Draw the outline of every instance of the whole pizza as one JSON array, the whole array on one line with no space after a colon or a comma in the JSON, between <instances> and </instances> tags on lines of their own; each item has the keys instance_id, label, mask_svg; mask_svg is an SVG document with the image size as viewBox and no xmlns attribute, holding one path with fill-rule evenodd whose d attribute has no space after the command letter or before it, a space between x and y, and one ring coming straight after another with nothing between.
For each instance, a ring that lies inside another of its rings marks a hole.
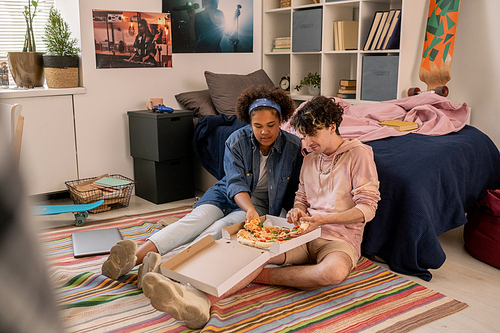
<instances>
[{"instance_id":1,"label":"whole pizza","mask_svg":"<svg viewBox=\"0 0 500 333\"><path fill-rule=\"evenodd\" d=\"M279 244L292 239L291 235L301 233L307 229L309 225L306 221L299 226L296 226L291 229L274 226L265 226L259 219L255 219L245 223L244 228L239 230L237 234L237 241L243 244L260 248L269 248L275 243Z\"/></svg>"}]
</instances>

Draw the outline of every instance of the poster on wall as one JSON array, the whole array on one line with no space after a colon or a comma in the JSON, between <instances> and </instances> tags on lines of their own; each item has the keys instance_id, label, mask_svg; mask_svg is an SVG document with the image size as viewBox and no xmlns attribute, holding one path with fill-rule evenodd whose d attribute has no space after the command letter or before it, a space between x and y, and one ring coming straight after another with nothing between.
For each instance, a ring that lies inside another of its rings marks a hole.
<instances>
[{"instance_id":1,"label":"poster on wall","mask_svg":"<svg viewBox=\"0 0 500 333\"><path fill-rule=\"evenodd\" d=\"M253 0L197 0L193 1L179 0L162 0L162 11L171 15L172 25L173 53L206 53L229 52L244 52L249 53L253 52Z\"/></svg>"},{"instance_id":2,"label":"poster on wall","mask_svg":"<svg viewBox=\"0 0 500 333\"><path fill-rule=\"evenodd\" d=\"M171 19L169 13L156 13L134 12L114 10L93 10L93 21L96 64L97 68L172 67L172 48Z\"/></svg>"}]
</instances>

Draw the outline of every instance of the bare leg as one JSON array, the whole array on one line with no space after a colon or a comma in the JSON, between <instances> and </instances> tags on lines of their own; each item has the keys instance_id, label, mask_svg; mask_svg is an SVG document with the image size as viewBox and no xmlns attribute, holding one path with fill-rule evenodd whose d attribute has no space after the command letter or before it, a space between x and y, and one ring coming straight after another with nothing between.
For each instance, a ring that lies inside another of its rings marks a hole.
<instances>
[{"instance_id":1,"label":"bare leg","mask_svg":"<svg viewBox=\"0 0 500 333\"><path fill-rule=\"evenodd\" d=\"M137 257L136 261L136 265L142 264L144 257L150 252L159 253L159 252L154 243L148 240L145 243L139 247L136 253L136 257Z\"/></svg>"},{"instance_id":2,"label":"bare leg","mask_svg":"<svg viewBox=\"0 0 500 333\"><path fill-rule=\"evenodd\" d=\"M352 268L352 262L349 256L343 252L334 252L327 255L320 263L311 265L293 265L284 267L270 268L265 268L266 271L261 271L260 275L256 278L256 282L292 287L303 290L313 290L322 288L326 286L339 284L347 278ZM266 283L266 277L261 278L265 273L268 277Z\"/></svg>"}]
</instances>

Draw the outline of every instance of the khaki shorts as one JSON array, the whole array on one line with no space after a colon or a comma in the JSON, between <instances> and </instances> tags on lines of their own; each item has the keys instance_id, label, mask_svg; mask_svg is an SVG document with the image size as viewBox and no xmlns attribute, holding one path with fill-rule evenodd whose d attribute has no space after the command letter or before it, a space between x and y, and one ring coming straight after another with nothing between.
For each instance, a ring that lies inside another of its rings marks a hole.
<instances>
[{"instance_id":1,"label":"khaki shorts","mask_svg":"<svg viewBox=\"0 0 500 333\"><path fill-rule=\"evenodd\" d=\"M345 241L339 240L331 240L318 238L305 244L286 252L284 265L316 264L321 262L328 254L335 252L344 252L351 258L352 264L352 269L356 267L359 259L353 247Z\"/></svg>"}]
</instances>

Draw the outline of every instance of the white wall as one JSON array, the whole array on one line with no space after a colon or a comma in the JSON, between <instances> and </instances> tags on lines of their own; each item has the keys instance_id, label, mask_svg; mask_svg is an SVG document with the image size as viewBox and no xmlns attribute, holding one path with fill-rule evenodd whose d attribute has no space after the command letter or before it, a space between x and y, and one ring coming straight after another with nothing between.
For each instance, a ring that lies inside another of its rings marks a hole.
<instances>
[{"instance_id":1,"label":"white wall","mask_svg":"<svg viewBox=\"0 0 500 333\"><path fill-rule=\"evenodd\" d=\"M82 50L82 76L83 84L86 88L86 94L75 96L75 111L79 174L80 178L91 177L106 173L117 173L133 178L133 160L130 155L129 144L127 110L144 110L146 103L151 97L162 97L165 105L179 108L173 95L186 91L206 89L204 70L220 73L236 73L245 74L261 68L261 0L254 0L254 53L236 54L173 54L173 68L96 69L92 17L92 9L150 12L161 12L161 1L113 0L86 0L78 2L79 10L80 35ZM63 9L71 11L70 5Z\"/></svg>"},{"instance_id":2,"label":"white wall","mask_svg":"<svg viewBox=\"0 0 500 333\"><path fill-rule=\"evenodd\" d=\"M458 24L454 55L451 71L451 80L449 84L450 92L449 99L456 104L465 100L471 108L471 124L487 134L500 149L500 39L498 35L498 13L500 13L500 0L462 0Z\"/></svg>"}]
</instances>

